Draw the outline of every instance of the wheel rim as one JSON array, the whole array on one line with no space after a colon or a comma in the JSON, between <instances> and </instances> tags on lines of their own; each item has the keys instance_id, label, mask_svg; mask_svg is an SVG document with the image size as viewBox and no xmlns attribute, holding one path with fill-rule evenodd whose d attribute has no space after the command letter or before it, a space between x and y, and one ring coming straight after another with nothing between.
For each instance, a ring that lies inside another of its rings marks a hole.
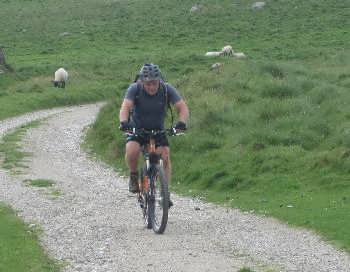
<instances>
[{"instance_id":1,"label":"wheel rim","mask_svg":"<svg viewBox=\"0 0 350 272\"><path fill-rule=\"evenodd\" d=\"M148 229L152 228L152 225L150 213L149 209L150 209L147 193L143 193L143 196L144 206L142 210L143 214L143 218L144 218L145 225Z\"/></svg>"},{"instance_id":2,"label":"wheel rim","mask_svg":"<svg viewBox=\"0 0 350 272\"><path fill-rule=\"evenodd\" d=\"M154 216L153 221L154 219L153 226L157 232L159 230L164 222L164 211L165 213L163 206L165 204L164 201L168 203L167 198L165 198L164 193L162 190L161 184L159 180L159 175L157 174L154 178L154 203L153 214Z\"/></svg>"}]
</instances>

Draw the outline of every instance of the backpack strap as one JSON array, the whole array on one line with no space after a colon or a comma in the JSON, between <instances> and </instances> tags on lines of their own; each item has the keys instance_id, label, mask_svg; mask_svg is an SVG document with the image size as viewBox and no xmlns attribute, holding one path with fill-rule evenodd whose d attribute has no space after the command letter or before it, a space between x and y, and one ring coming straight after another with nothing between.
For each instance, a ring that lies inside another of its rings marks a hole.
<instances>
[{"instance_id":1,"label":"backpack strap","mask_svg":"<svg viewBox=\"0 0 350 272\"><path fill-rule=\"evenodd\" d=\"M165 93L164 92L165 98L165 107L166 105L168 109L171 109L171 106L168 93L168 88L166 83L162 81L161 82L162 86L163 84L163 89Z\"/></svg>"},{"instance_id":2,"label":"backpack strap","mask_svg":"<svg viewBox=\"0 0 350 272\"><path fill-rule=\"evenodd\" d=\"M169 111L170 109L171 117L171 126L173 126L174 120L174 118L172 108L170 103L170 99L169 98L167 85L166 83L162 81L161 85L162 83L164 88L165 94L165 108L166 106Z\"/></svg>"}]
</instances>

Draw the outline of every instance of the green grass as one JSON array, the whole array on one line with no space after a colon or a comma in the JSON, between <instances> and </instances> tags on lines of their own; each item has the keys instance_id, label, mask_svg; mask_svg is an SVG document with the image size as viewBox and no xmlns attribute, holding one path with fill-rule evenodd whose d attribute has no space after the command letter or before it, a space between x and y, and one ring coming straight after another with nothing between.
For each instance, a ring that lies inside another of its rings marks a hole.
<instances>
[{"instance_id":1,"label":"green grass","mask_svg":"<svg viewBox=\"0 0 350 272\"><path fill-rule=\"evenodd\" d=\"M117 129L117 118L122 96L143 62L153 62L159 64L167 79L180 90L191 109L190 129L186 136L171 139L174 174L172 189L185 194L203 195L207 200L278 218L291 224L311 228L350 252L349 200L350 114L348 105L350 81L349 67L350 55L350 5L347 1L325 0L268 1L264 9L255 11L250 8L252 2L223 0L198 1L204 6L200 12L190 14L193 1L146 0L99 1L95 0L77 1L62 0L59 5L54 0L40 1L0 0L1 43L13 72L0 73L0 119L39 109L104 100L111 101L101 112L98 120L89 132L88 145L96 154L119 169L125 169L123 137ZM228 43L238 51L244 52L249 57L244 61L228 58L204 58L205 51L219 50ZM54 71L63 65L71 76L65 90L55 89L51 86ZM223 72L216 74L210 73L209 67L215 62L224 62Z\"/></svg>"},{"instance_id":2,"label":"green grass","mask_svg":"<svg viewBox=\"0 0 350 272\"><path fill-rule=\"evenodd\" d=\"M32 127L37 127L40 123L40 121L35 121L28 124L22 126L16 129L12 132L7 134L2 138L2 142L0 142L0 150L1 166L5 169L9 169L12 173L16 173L21 170L19 169L27 167L22 162L32 154L22 151L19 145L19 143L28 129Z\"/></svg>"},{"instance_id":3,"label":"green grass","mask_svg":"<svg viewBox=\"0 0 350 272\"><path fill-rule=\"evenodd\" d=\"M51 192L51 196L54 198L57 198L63 195L63 193L59 190L54 190Z\"/></svg>"},{"instance_id":4,"label":"green grass","mask_svg":"<svg viewBox=\"0 0 350 272\"><path fill-rule=\"evenodd\" d=\"M239 272L254 272L254 271L248 268L243 268L238 271Z\"/></svg>"},{"instance_id":5,"label":"green grass","mask_svg":"<svg viewBox=\"0 0 350 272\"><path fill-rule=\"evenodd\" d=\"M56 199L63 195L62 191L58 189L57 190L54 186L56 182L52 180L48 179L27 179L22 182L28 186L31 186L39 188L44 188L48 189L47 193L52 199Z\"/></svg>"},{"instance_id":6,"label":"green grass","mask_svg":"<svg viewBox=\"0 0 350 272\"><path fill-rule=\"evenodd\" d=\"M52 187L55 183L54 181L46 179L26 179L28 180L24 180L23 182L35 187Z\"/></svg>"},{"instance_id":7,"label":"green grass","mask_svg":"<svg viewBox=\"0 0 350 272\"><path fill-rule=\"evenodd\" d=\"M8 63L15 72L0 74L0 119L36 109L90 102L121 95L124 89L133 78L141 63L148 61L159 63L169 79L181 78L181 75L187 76L199 69L208 69L214 60L202 57L206 51L221 49L224 44L232 44L235 49L243 51L252 59L295 60L323 59L336 51L341 51L347 48L350 34L347 30L349 25L347 18L349 14L347 5L338 1L288 1L282 2L272 1L261 11L250 10L251 3L242 0L234 3L228 0L218 2L213 0L202 2L204 8L199 12L192 15L189 11L193 3L189 1L142 1L142 5L137 1L104 1L88 0L83 2L73 1L64 1L59 5L53 0L39 2L35 1L3 1L0 13L2 29L0 40L6 54ZM54 71L61 66L65 67L71 76L65 90L54 89L51 85Z\"/></svg>"},{"instance_id":8,"label":"green grass","mask_svg":"<svg viewBox=\"0 0 350 272\"><path fill-rule=\"evenodd\" d=\"M44 271L50 272L59 271L61 266L57 263L50 259L43 253L42 249L38 243L38 230L28 226L18 219L12 210L6 206L0 204L0 271L11 271L15 272L26 271Z\"/></svg>"},{"instance_id":9,"label":"green grass","mask_svg":"<svg viewBox=\"0 0 350 272\"><path fill-rule=\"evenodd\" d=\"M172 188L188 195L188 190L204 196L207 200L226 204L246 210L253 210L257 213L279 218L291 224L310 228L322 234L328 239L336 242L340 247L350 250L349 213L350 203L347 196L350 192L349 179L350 147L347 141L347 131L349 127L349 110L345 103L350 99L348 90L340 86L339 81L322 78L312 65L298 66L279 61L278 65L285 76L277 79L265 70L266 65L257 63L249 65L234 65L219 76L204 75L200 73L184 89L196 93L206 94L199 97L187 96L192 109L191 129L187 137L173 139L174 184ZM228 76L235 71L241 71L241 74L230 80ZM247 79L247 74L251 79L244 88L238 86ZM344 70L347 66L339 62L335 69ZM348 54L341 57L348 58ZM333 77L339 78L340 74Z\"/></svg>"}]
</instances>

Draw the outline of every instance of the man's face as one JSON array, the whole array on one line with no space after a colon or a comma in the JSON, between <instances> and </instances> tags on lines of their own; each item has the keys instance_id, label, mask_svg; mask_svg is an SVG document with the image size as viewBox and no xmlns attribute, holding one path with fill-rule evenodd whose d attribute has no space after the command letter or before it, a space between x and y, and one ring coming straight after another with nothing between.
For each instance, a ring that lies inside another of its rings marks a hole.
<instances>
[{"instance_id":1,"label":"man's face","mask_svg":"<svg viewBox=\"0 0 350 272\"><path fill-rule=\"evenodd\" d=\"M155 95L157 92L159 88L160 82L159 80L152 80L150 81L144 81L143 84L144 88L148 94L153 95Z\"/></svg>"}]
</instances>

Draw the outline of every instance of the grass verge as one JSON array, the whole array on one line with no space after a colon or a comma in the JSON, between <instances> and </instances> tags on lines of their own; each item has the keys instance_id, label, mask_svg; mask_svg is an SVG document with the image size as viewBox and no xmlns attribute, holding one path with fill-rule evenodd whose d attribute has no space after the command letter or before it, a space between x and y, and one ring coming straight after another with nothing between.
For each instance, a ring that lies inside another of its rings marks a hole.
<instances>
[{"instance_id":1,"label":"grass verge","mask_svg":"<svg viewBox=\"0 0 350 272\"><path fill-rule=\"evenodd\" d=\"M52 187L55 183L54 181L46 179L27 179L23 181L25 183L35 187Z\"/></svg>"},{"instance_id":2,"label":"grass verge","mask_svg":"<svg viewBox=\"0 0 350 272\"><path fill-rule=\"evenodd\" d=\"M7 169L14 173L18 172L20 168L24 168L26 167L23 162L26 158L30 156L30 153L21 151L20 147L18 143L20 142L24 135L27 130L32 127L36 127L40 125L40 121L35 121L28 124L22 126L16 129L12 132L5 135L2 140L0 144L0 152L2 159L1 166L5 169Z\"/></svg>"},{"instance_id":3,"label":"grass verge","mask_svg":"<svg viewBox=\"0 0 350 272\"><path fill-rule=\"evenodd\" d=\"M14 271L18 272L22 271L49 272L59 272L61 265L49 258L43 251L38 242L38 230L30 227L22 222L9 207L8 207L0 203L0 271Z\"/></svg>"},{"instance_id":4,"label":"grass verge","mask_svg":"<svg viewBox=\"0 0 350 272\"><path fill-rule=\"evenodd\" d=\"M238 271L239 272L254 272L254 271L248 268L243 268Z\"/></svg>"}]
</instances>

